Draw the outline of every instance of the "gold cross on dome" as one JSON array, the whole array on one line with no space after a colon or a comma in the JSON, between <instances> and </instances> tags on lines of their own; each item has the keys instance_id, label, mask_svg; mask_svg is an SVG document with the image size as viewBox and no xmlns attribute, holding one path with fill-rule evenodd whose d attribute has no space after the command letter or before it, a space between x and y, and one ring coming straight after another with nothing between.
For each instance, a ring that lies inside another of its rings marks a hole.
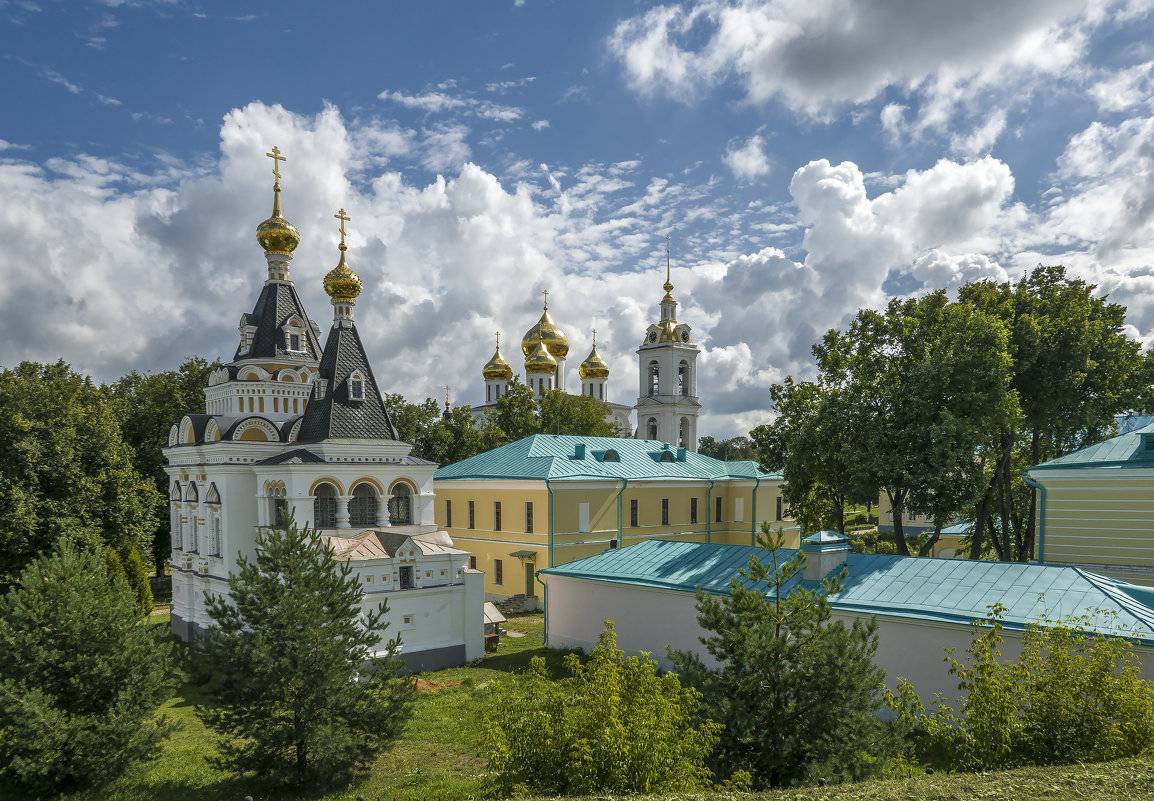
<instances>
[{"instance_id":1,"label":"gold cross on dome","mask_svg":"<svg viewBox=\"0 0 1154 801\"><path fill-rule=\"evenodd\" d=\"M545 310L547 310L548 296L549 292L548 289L543 289L542 292L544 299L543 305Z\"/></svg>"},{"instance_id":2,"label":"gold cross on dome","mask_svg":"<svg viewBox=\"0 0 1154 801\"><path fill-rule=\"evenodd\" d=\"M592 343L594 349L596 346L596 337L597 333L595 328L593 328L592 331L593 342Z\"/></svg>"},{"instance_id":3,"label":"gold cross on dome","mask_svg":"<svg viewBox=\"0 0 1154 801\"><path fill-rule=\"evenodd\" d=\"M496 344L497 350L499 350L500 344L500 333L498 330L496 333L495 331L496 337Z\"/></svg>"},{"instance_id":4,"label":"gold cross on dome","mask_svg":"<svg viewBox=\"0 0 1154 801\"><path fill-rule=\"evenodd\" d=\"M279 166L280 162L287 161L287 157L282 156L278 146L273 146L270 152L266 153L266 156L271 158L274 162L273 172L275 179L279 182L281 175L279 171Z\"/></svg>"},{"instance_id":5,"label":"gold cross on dome","mask_svg":"<svg viewBox=\"0 0 1154 801\"><path fill-rule=\"evenodd\" d=\"M340 220L340 241L343 246L345 243L345 238L346 234L345 223L351 220L351 219L342 207L334 217Z\"/></svg>"}]
</instances>

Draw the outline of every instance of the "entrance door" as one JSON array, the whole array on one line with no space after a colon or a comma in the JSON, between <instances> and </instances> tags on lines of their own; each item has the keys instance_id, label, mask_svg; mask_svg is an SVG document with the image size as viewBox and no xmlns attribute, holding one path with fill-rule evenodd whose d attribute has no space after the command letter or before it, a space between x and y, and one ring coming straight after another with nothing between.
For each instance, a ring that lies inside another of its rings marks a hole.
<instances>
[{"instance_id":1,"label":"entrance door","mask_svg":"<svg viewBox=\"0 0 1154 801\"><path fill-rule=\"evenodd\" d=\"M415 587L414 578L414 568L411 566L403 566L399 568L399 577L400 589L411 589Z\"/></svg>"},{"instance_id":2,"label":"entrance door","mask_svg":"<svg viewBox=\"0 0 1154 801\"><path fill-rule=\"evenodd\" d=\"M529 597L535 597L534 565L531 561L524 564L525 570L525 595Z\"/></svg>"}]
</instances>

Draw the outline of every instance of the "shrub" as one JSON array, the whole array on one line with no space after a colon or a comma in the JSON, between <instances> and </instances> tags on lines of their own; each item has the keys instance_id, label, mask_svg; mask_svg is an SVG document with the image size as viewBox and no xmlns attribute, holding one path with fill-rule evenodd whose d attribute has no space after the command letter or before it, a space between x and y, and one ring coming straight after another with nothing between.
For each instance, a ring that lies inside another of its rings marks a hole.
<instances>
[{"instance_id":1,"label":"shrub","mask_svg":"<svg viewBox=\"0 0 1154 801\"><path fill-rule=\"evenodd\" d=\"M715 742L719 726L709 721L693 722L701 701L698 692L683 686L675 673L659 674L656 661L647 654L628 658L617 648L614 624L609 621L585 664L574 653L565 657L566 678L554 681L547 676L544 659L534 658L527 674L506 680L497 687L492 713L485 723L484 735L490 768L496 773L499 789L506 794L523 789L542 794L640 793L702 789L710 784L711 775L704 764Z\"/></svg>"}]
</instances>

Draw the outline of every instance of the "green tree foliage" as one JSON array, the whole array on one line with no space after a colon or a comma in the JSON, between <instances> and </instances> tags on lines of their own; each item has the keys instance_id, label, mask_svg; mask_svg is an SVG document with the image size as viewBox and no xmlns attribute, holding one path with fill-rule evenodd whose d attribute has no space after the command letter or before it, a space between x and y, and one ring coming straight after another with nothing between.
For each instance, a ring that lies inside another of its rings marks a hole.
<instances>
[{"instance_id":1,"label":"green tree foliage","mask_svg":"<svg viewBox=\"0 0 1154 801\"><path fill-rule=\"evenodd\" d=\"M855 620L851 626L832 620L828 596L838 590L841 577L828 578L812 590L799 585L798 578L804 567L804 553L787 558L780 549L782 539L763 523L761 544L773 553L767 564L754 557L723 596L697 593L698 622L709 634L701 641L718 666L709 668L697 654L671 651L670 655L684 681L702 693L702 709L724 726L711 762L718 776L725 777L746 771L756 789L821 779L859 779L879 769L896 747L893 735L876 714L882 704L883 671L872 662L877 648L876 622Z\"/></svg>"},{"instance_id":2,"label":"green tree foliage","mask_svg":"<svg viewBox=\"0 0 1154 801\"><path fill-rule=\"evenodd\" d=\"M694 720L701 707L698 692L684 686L674 673L659 674L656 662L647 654L627 658L617 646L613 623L606 620L605 629L585 664L574 653L565 657L566 678L550 680L543 659L534 657L528 673L508 679L495 689L491 715L485 722L484 735L490 767L495 772L500 790L506 794L525 790L550 795L669 792L700 789L709 786L711 775L704 763L716 740L718 727L714 722Z\"/></svg>"},{"instance_id":3,"label":"green tree foliage","mask_svg":"<svg viewBox=\"0 0 1154 801\"><path fill-rule=\"evenodd\" d=\"M331 547L291 520L286 527L258 532L254 559L238 558L238 573L229 575L230 600L220 595L208 597L207 610L214 624L206 630L194 662L199 681L213 702L196 709L201 719L219 735L219 763L237 772L253 771L277 781L301 785L341 781L362 770L403 732L414 691L412 680L399 676L398 637L383 643L387 604L362 612L362 587L348 562L338 562Z\"/></svg>"},{"instance_id":4,"label":"green tree foliage","mask_svg":"<svg viewBox=\"0 0 1154 801\"><path fill-rule=\"evenodd\" d=\"M507 386L507 390L497 402L496 409L492 414L493 421L499 429L505 433L508 441L513 442L540 431L540 424L536 398L533 390L523 383L515 376Z\"/></svg>"},{"instance_id":5,"label":"green tree foliage","mask_svg":"<svg viewBox=\"0 0 1154 801\"><path fill-rule=\"evenodd\" d=\"M543 395L538 402L539 412L538 430L542 433L585 436L613 437L620 435L615 426L606 419L609 413L608 407L598 399L582 394L573 395L559 390L551 390Z\"/></svg>"},{"instance_id":6,"label":"green tree foliage","mask_svg":"<svg viewBox=\"0 0 1154 801\"><path fill-rule=\"evenodd\" d=\"M113 780L133 764L152 756L174 727L155 711L170 696L176 674L169 642L142 620L120 570L110 570L101 551L60 538L51 552L34 559L21 574L17 585L0 598L0 750L0 783L10 783L40 794Z\"/></svg>"},{"instance_id":7,"label":"green tree foliage","mask_svg":"<svg viewBox=\"0 0 1154 801\"><path fill-rule=\"evenodd\" d=\"M171 426L186 414L204 412L204 392L210 373L219 367L219 362L195 357L184 360L178 369L153 373L130 372L108 387L124 440L132 448L133 464L140 475L152 480L158 491L152 498L156 506L156 522L149 551L157 575L163 575L165 562L171 550L170 517L167 512L169 479L164 470L166 461L161 450L166 447Z\"/></svg>"},{"instance_id":8,"label":"green tree foliage","mask_svg":"<svg viewBox=\"0 0 1154 801\"><path fill-rule=\"evenodd\" d=\"M1021 414L990 433L993 455L986 470L986 483L975 509L975 533L971 540L971 557L977 558L988 541L999 558L1026 560L1034 557L1037 522L1034 491L1020 479L1026 468L1106 437L1114 430L1114 414L1151 409L1154 380L1154 357L1141 354L1140 344L1125 333L1125 307L1096 294L1096 286L1067 276L1061 266L1040 266L1015 283L980 282L961 288L960 301L1001 320L1007 330L1012 369L1010 385L1017 395Z\"/></svg>"},{"instance_id":9,"label":"green tree foliage","mask_svg":"<svg viewBox=\"0 0 1154 801\"><path fill-rule=\"evenodd\" d=\"M956 709L939 696L928 712L912 683L902 679L895 694L887 692L887 701L914 735L918 759L953 770L966 771L998 769L1015 766L1058 764L1112 760L1140 754L1154 746L1154 685L1141 677L1141 664L1130 642L1120 637L1104 637L1091 632L1087 618L1064 622L1048 621L1029 626L1022 635L1022 654L1013 661L1003 655L1004 634L1000 620L1005 608L995 605L984 621L975 621L975 634L964 660L947 650L950 673L958 678L959 700Z\"/></svg>"},{"instance_id":10,"label":"green tree foliage","mask_svg":"<svg viewBox=\"0 0 1154 801\"><path fill-rule=\"evenodd\" d=\"M699 438L698 453L718 459L725 460L743 460L756 458L756 451L755 444L749 437L737 436L719 441L714 437L707 435Z\"/></svg>"},{"instance_id":11,"label":"green tree foliage","mask_svg":"<svg viewBox=\"0 0 1154 801\"><path fill-rule=\"evenodd\" d=\"M108 545L123 555L148 553L157 524L157 510L162 503L150 477L143 477L134 467L132 450L124 441L113 405L103 390L61 361L50 365L25 362L13 369L0 371L0 585L13 582L25 566L38 555L50 550L66 533L91 546Z\"/></svg>"}]
</instances>

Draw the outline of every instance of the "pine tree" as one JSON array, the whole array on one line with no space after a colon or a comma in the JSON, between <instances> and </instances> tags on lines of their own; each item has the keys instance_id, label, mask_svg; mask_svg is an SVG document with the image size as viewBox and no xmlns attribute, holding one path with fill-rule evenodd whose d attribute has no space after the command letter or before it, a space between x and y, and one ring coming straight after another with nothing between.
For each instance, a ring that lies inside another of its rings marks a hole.
<instances>
[{"instance_id":1,"label":"pine tree","mask_svg":"<svg viewBox=\"0 0 1154 801\"><path fill-rule=\"evenodd\" d=\"M402 733L414 691L412 680L400 677L399 637L382 644L387 604L363 612L361 583L347 562L338 562L331 547L291 520L285 528L262 530L257 537L255 558L238 560L239 572L228 577L231 600L220 595L209 597L207 611L215 625L206 630L195 662L198 678L213 702L196 709L202 720L219 735L220 764L237 772L253 771L280 782L300 785L337 782L359 771Z\"/></svg>"},{"instance_id":2,"label":"pine tree","mask_svg":"<svg viewBox=\"0 0 1154 801\"><path fill-rule=\"evenodd\" d=\"M702 709L724 726L714 757L714 770L721 779L747 772L755 789L826 778L855 780L871 773L896 746L889 731L876 714L882 704L884 672L872 662L877 648L876 622L856 620L849 626L832 619L828 596L838 591L839 579L825 580L816 590L799 586L798 578L805 565L803 553L789 559L781 550L781 534L772 534L768 523L763 524L761 544L773 553L767 565L754 556L723 597L698 592L698 623L710 634L701 641L719 665L709 668L695 653L669 652L683 680L703 693Z\"/></svg>"},{"instance_id":3,"label":"pine tree","mask_svg":"<svg viewBox=\"0 0 1154 801\"><path fill-rule=\"evenodd\" d=\"M54 551L31 562L20 576L18 584L0 599L0 747L0 780L38 792L52 792L114 779L129 766L152 755L174 727L154 712L170 695L176 674L169 642L141 619L135 598L120 572L100 550L79 547L67 538L58 542Z\"/></svg>"}]
</instances>

